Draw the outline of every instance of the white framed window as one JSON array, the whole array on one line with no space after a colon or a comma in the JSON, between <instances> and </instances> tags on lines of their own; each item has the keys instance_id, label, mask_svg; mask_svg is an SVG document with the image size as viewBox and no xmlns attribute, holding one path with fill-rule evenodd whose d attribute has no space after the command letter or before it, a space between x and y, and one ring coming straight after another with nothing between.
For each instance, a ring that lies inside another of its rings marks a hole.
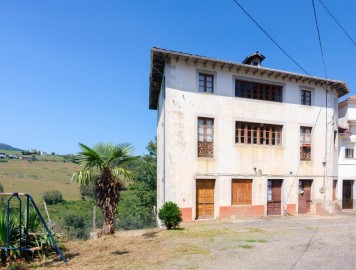
<instances>
[{"instance_id":1,"label":"white framed window","mask_svg":"<svg viewBox=\"0 0 356 270\"><path fill-rule=\"evenodd\" d=\"M354 149L352 148L345 148L345 158L354 158Z\"/></svg>"}]
</instances>

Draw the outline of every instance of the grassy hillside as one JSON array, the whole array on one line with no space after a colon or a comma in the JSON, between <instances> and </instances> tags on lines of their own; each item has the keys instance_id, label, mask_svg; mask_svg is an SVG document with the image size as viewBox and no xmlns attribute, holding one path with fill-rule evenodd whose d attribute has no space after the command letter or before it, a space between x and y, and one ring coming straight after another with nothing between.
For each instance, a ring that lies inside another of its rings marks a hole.
<instances>
[{"instance_id":1,"label":"grassy hillside","mask_svg":"<svg viewBox=\"0 0 356 270\"><path fill-rule=\"evenodd\" d=\"M5 192L22 192L27 193L34 197L37 202L41 198L41 194L49 190L59 190L62 194L65 200L75 200L80 199L79 187L74 183L70 181L72 173L80 168L78 165L73 163L56 162L50 161L38 161L30 163L28 161L18 160L10 160L7 162L0 162L0 182L3 184Z\"/></svg>"}]
</instances>

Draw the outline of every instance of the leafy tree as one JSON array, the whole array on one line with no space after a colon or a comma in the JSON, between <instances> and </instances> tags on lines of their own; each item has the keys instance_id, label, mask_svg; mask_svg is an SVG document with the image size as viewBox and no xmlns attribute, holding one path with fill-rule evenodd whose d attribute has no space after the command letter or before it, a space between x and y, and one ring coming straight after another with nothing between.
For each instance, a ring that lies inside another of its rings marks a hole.
<instances>
[{"instance_id":1,"label":"leafy tree","mask_svg":"<svg viewBox=\"0 0 356 270\"><path fill-rule=\"evenodd\" d=\"M127 165L127 168L132 171L132 181L129 186L129 189L123 193L118 210L118 218L117 223L120 228L127 229L137 229L151 227L155 226L155 216L153 212L153 208L156 204L156 171L157 165L156 156L156 142L151 140L146 148L149 153L139 158Z\"/></svg>"},{"instance_id":2,"label":"leafy tree","mask_svg":"<svg viewBox=\"0 0 356 270\"><path fill-rule=\"evenodd\" d=\"M123 192L120 199L120 203L118 207L118 214L117 225L121 228L126 230L135 229L140 229L144 228L153 227L156 225L155 216L153 212L152 205L152 201L154 201L155 193L145 191L133 190L130 190Z\"/></svg>"},{"instance_id":3,"label":"leafy tree","mask_svg":"<svg viewBox=\"0 0 356 270\"><path fill-rule=\"evenodd\" d=\"M133 151L132 145L125 143L117 145L106 143L99 143L92 148L80 143L81 151L79 155L80 162L83 167L83 169L74 173L71 179L76 181L81 185L87 185L94 180L97 194L96 199L97 204L102 210L104 218L103 231L104 234L113 234L115 231L115 215L119 200L121 187L120 178L121 177L128 179L132 178L132 173L123 167L124 164L135 159L132 155Z\"/></svg>"},{"instance_id":4,"label":"leafy tree","mask_svg":"<svg viewBox=\"0 0 356 270\"><path fill-rule=\"evenodd\" d=\"M133 173L133 179L132 177L133 182L130 187L130 189L148 190L151 191L156 192L157 184L157 146L156 141L157 140L149 142L146 148L149 153L134 161L130 166L131 170Z\"/></svg>"}]
</instances>

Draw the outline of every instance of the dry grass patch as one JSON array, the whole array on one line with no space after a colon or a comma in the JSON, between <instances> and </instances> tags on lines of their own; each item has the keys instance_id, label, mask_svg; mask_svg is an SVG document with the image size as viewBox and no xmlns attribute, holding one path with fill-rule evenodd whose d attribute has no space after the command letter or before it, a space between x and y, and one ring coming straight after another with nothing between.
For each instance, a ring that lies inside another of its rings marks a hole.
<instances>
[{"instance_id":1,"label":"dry grass patch","mask_svg":"<svg viewBox=\"0 0 356 270\"><path fill-rule=\"evenodd\" d=\"M80 199L79 187L75 183L70 181L72 173L79 169L78 165L71 163L45 161L41 161L29 163L28 161L18 160L10 160L6 163L0 163L0 182L3 184L5 192L21 192L30 194L37 201L41 200L41 196L45 191L52 190L59 190L62 194L65 200L76 200Z\"/></svg>"}]
</instances>

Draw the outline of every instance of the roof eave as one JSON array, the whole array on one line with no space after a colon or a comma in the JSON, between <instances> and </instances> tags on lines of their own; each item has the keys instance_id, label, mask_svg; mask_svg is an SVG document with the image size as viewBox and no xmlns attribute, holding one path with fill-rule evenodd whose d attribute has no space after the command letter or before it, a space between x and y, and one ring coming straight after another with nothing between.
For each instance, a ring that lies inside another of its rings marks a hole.
<instances>
[{"instance_id":1,"label":"roof eave","mask_svg":"<svg viewBox=\"0 0 356 270\"><path fill-rule=\"evenodd\" d=\"M294 80L297 82L319 85L322 87L330 87L336 90L339 98L349 93L350 91L346 83L342 81L313 77L306 75L268 68L243 64L211 58L203 56L167 50L155 47L153 47L151 51L151 63L149 97L149 108L155 110L157 109L159 94L161 88L165 64L168 59L184 60L185 62L192 61L195 65L199 63L204 65L211 64L213 68L217 67L224 68L228 68L230 71L235 69L236 73L243 71L247 74L251 73L254 75L258 74L262 76L266 74L270 78L285 80Z\"/></svg>"}]
</instances>

